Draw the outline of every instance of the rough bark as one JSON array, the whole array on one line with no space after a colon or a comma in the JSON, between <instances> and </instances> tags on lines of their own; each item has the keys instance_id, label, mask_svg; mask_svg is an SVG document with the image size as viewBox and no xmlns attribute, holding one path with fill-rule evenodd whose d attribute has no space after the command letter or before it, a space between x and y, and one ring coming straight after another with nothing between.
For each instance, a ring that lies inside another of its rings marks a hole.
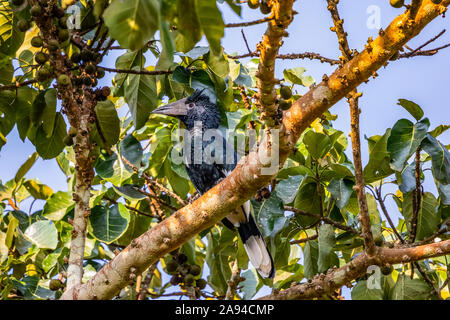
<instances>
[{"instance_id":1,"label":"rough bark","mask_svg":"<svg viewBox=\"0 0 450 320\"><path fill-rule=\"evenodd\" d=\"M283 300L306 299L316 298L326 294L330 294L344 285L350 284L353 280L362 276L367 273L367 268L372 265L380 266L411 262L443 255L450 253L450 240L440 242L416 247L392 249L388 248L376 248L376 252L374 256L369 256L366 252L360 255L350 262L342 267L333 270L325 275L319 275L310 282L297 285L283 291L260 298L262 300Z\"/></svg>"},{"instance_id":2,"label":"rough bark","mask_svg":"<svg viewBox=\"0 0 450 320\"><path fill-rule=\"evenodd\" d=\"M272 19L269 21L267 30L263 36L262 41L258 44L257 48L260 53L259 63L257 77L257 83L259 95L259 102L263 110L261 117L266 123L270 127L280 124L277 120L278 108L274 86L278 82L275 78L275 63L278 51L282 44L282 38L287 35L286 29L293 19L293 12L292 8L294 0L281 0L279 1L271 1L272 5Z\"/></svg>"},{"instance_id":3,"label":"rough bark","mask_svg":"<svg viewBox=\"0 0 450 320\"><path fill-rule=\"evenodd\" d=\"M239 162L234 171L224 180L192 203L181 209L142 235L106 265L92 278L85 284L68 290L63 294L62 299L110 299L122 288L130 282L131 269L136 273L141 273L162 256L180 246L193 236L224 218L228 213L251 197L262 187L269 183L276 173L263 175L261 170L270 166L270 158L264 157L275 145L264 139L260 146ZM418 34L427 24L446 10L450 0L444 0L441 5L435 5L429 0L424 0L413 22L408 19L409 14L405 13L395 18L389 27L363 51L321 83L296 101L290 109L284 112L283 123L279 138L279 158L281 167L300 135L309 125L316 118L372 75L377 70L387 63L389 58L409 40Z\"/></svg>"}]
</instances>

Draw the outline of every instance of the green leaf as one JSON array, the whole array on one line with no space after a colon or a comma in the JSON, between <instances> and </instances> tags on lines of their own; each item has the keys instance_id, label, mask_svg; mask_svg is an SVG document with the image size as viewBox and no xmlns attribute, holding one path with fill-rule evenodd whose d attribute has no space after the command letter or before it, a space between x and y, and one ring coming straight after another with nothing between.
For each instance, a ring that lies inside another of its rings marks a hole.
<instances>
[{"instance_id":1,"label":"green leaf","mask_svg":"<svg viewBox=\"0 0 450 320\"><path fill-rule=\"evenodd\" d=\"M151 218L138 214L130 213L130 217L126 231L121 237L117 239L117 244L126 246L130 244L132 240L138 237L144 233L150 228L150 224L152 220Z\"/></svg>"},{"instance_id":2,"label":"green leaf","mask_svg":"<svg viewBox=\"0 0 450 320\"><path fill-rule=\"evenodd\" d=\"M92 228L92 234L95 238L108 244L113 242L122 236L127 229L130 219L130 214L123 204L119 203L110 207L100 206L96 206L91 209L91 214L89 217L89 221Z\"/></svg>"},{"instance_id":3,"label":"green leaf","mask_svg":"<svg viewBox=\"0 0 450 320\"><path fill-rule=\"evenodd\" d=\"M9 248L7 247L5 243L6 237L6 233L0 231L0 264L1 264L6 260L8 259L9 252Z\"/></svg>"},{"instance_id":4,"label":"green leaf","mask_svg":"<svg viewBox=\"0 0 450 320\"><path fill-rule=\"evenodd\" d=\"M276 194L284 203L284 204L288 204L294 201L294 200L297 195L298 190L305 176L299 175L296 176L291 176L288 178L280 181L276 186L275 190Z\"/></svg>"},{"instance_id":5,"label":"green leaf","mask_svg":"<svg viewBox=\"0 0 450 320\"><path fill-rule=\"evenodd\" d=\"M29 157L21 166L18 170L15 176L14 180L17 184L20 181L31 168L34 164L38 158L39 156L37 152L34 152L33 154L29 156Z\"/></svg>"},{"instance_id":6,"label":"green leaf","mask_svg":"<svg viewBox=\"0 0 450 320\"><path fill-rule=\"evenodd\" d=\"M216 291L220 294L224 295L226 293L228 286L227 282L230 278L231 274L231 270L230 266L228 262L229 255L223 254L218 250L219 246L220 234L215 230L211 230L207 235L208 245L206 251L206 255L205 260L207 263L210 270L210 275L208 275L208 284ZM227 247L231 246L229 243Z\"/></svg>"},{"instance_id":7,"label":"green leaf","mask_svg":"<svg viewBox=\"0 0 450 320\"><path fill-rule=\"evenodd\" d=\"M317 265L319 253L318 245L318 241L308 241L305 245L304 250L303 248L304 260L304 274L307 279L312 279L318 272L318 265Z\"/></svg>"},{"instance_id":8,"label":"green leaf","mask_svg":"<svg viewBox=\"0 0 450 320\"><path fill-rule=\"evenodd\" d=\"M332 141L327 135L310 130L304 135L303 140L304 145L305 144L306 148L311 155L312 158L316 160L321 158L325 156L330 150L332 146Z\"/></svg>"},{"instance_id":9,"label":"green leaf","mask_svg":"<svg viewBox=\"0 0 450 320\"><path fill-rule=\"evenodd\" d=\"M172 144L171 135L171 130L166 127L161 127L156 130L154 137L152 141L152 147L153 151L151 157L149 161L150 165L148 170L152 176L158 176L159 173L171 149ZM155 147L153 150L154 145Z\"/></svg>"},{"instance_id":10,"label":"green leaf","mask_svg":"<svg viewBox=\"0 0 450 320\"><path fill-rule=\"evenodd\" d=\"M258 291L262 286L262 284L259 278L257 271L253 268L252 268L240 274L242 275L240 276L246 279L244 281L240 283L241 288L241 292L243 292L244 293L243 298L245 300L249 300L253 298L253 297Z\"/></svg>"},{"instance_id":11,"label":"green leaf","mask_svg":"<svg viewBox=\"0 0 450 320\"><path fill-rule=\"evenodd\" d=\"M429 120L426 118L414 124L410 121L406 119L401 119L397 121L392 130L387 142L387 149L391 157L391 168L397 171L402 171L406 162L417 149L420 145L422 141L426 136L429 125Z\"/></svg>"},{"instance_id":12,"label":"green leaf","mask_svg":"<svg viewBox=\"0 0 450 320\"><path fill-rule=\"evenodd\" d=\"M399 99L398 105L402 106L405 109L418 121L424 116L424 113L421 107L415 103L411 101L404 99Z\"/></svg>"},{"instance_id":13,"label":"green leaf","mask_svg":"<svg viewBox=\"0 0 450 320\"><path fill-rule=\"evenodd\" d=\"M104 101L98 101L96 106L95 111L97 118L99 128L102 136L107 143L107 144L111 146L116 144L119 140L120 128L120 121L118 117L116 109L113 103L109 99Z\"/></svg>"},{"instance_id":14,"label":"green leaf","mask_svg":"<svg viewBox=\"0 0 450 320\"><path fill-rule=\"evenodd\" d=\"M390 298L393 300L424 300L428 298L430 294L430 288L428 284L424 280L420 279L412 279L408 276L404 274L400 274L398 278L396 283L392 289L390 293Z\"/></svg>"},{"instance_id":15,"label":"green leaf","mask_svg":"<svg viewBox=\"0 0 450 320\"><path fill-rule=\"evenodd\" d=\"M387 149L387 142L389 137L391 133L391 129L387 129L383 136L375 136L368 139L369 145L369 160L368 164L364 167L364 178L367 183L371 183L386 177L390 176L393 172L390 166L390 155Z\"/></svg>"},{"instance_id":16,"label":"green leaf","mask_svg":"<svg viewBox=\"0 0 450 320\"><path fill-rule=\"evenodd\" d=\"M135 185L131 185L127 184L119 187L113 186L114 190L121 196L130 201L133 201L145 199L146 197L145 195L137 190L135 189L139 189L139 187Z\"/></svg>"},{"instance_id":17,"label":"green leaf","mask_svg":"<svg viewBox=\"0 0 450 320\"><path fill-rule=\"evenodd\" d=\"M222 51L221 46L221 39L224 35L224 24L221 13L217 6L216 1L204 0L195 0L195 7L199 23L206 37L211 48L212 53L215 55L219 55Z\"/></svg>"},{"instance_id":18,"label":"green leaf","mask_svg":"<svg viewBox=\"0 0 450 320\"><path fill-rule=\"evenodd\" d=\"M0 12L1 10L0 19L0 52L15 58L16 52L22 44L24 37L24 33L19 31L16 24L18 20L7 1L0 1Z\"/></svg>"},{"instance_id":19,"label":"green leaf","mask_svg":"<svg viewBox=\"0 0 450 320\"><path fill-rule=\"evenodd\" d=\"M412 191L416 188L415 171L415 162L411 162L413 163L407 165L401 173L400 178L401 176L401 182L399 186L400 191L402 191L402 193L407 193Z\"/></svg>"},{"instance_id":20,"label":"green leaf","mask_svg":"<svg viewBox=\"0 0 450 320\"><path fill-rule=\"evenodd\" d=\"M156 80L154 76L137 74L131 74L126 78L125 94L125 98L128 104L136 130L141 128L147 120L151 112L157 107L158 103L156 85ZM133 70L139 71L140 67L134 67Z\"/></svg>"},{"instance_id":21,"label":"green leaf","mask_svg":"<svg viewBox=\"0 0 450 320\"><path fill-rule=\"evenodd\" d=\"M307 183L301 186L294 201L294 207L303 211L306 212L318 215L320 214L320 209L321 203L317 192L317 188L316 183ZM306 227L317 221L319 219L319 215L317 218L308 216L298 215L295 220L303 227Z\"/></svg>"},{"instance_id":22,"label":"green leaf","mask_svg":"<svg viewBox=\"0 0 450 320\"><path fill-rule=\"evenodd\" d=\"M259 207L254 208L256 213L257 219L261 226L261 230L264 237L274 237L278 232L284 228L288 218L285 217L284 212L284 207L283 203L280 198L278 198L276 194L272 193L269 199L265 199L260 205Z\"/></svg>"},{"instance_id":23,"label":"green leaf","mask_svg":"<svg viewBox=\"0 0 450 320\"><path fill-rule=\"evenodd\" d=\"M42 220L34 223L27 228L24 234L25 238L33 243L40 248L45 249L52 249L52 250L56 249L58 242L58 233L53 221Z\"/></svg>"},{"instance_id":24,"label":"green leaf","mask_svg":"<svg viewBox=\"0 0 450 320\"><path fill-rule=\"evenodd\" d=\"M12 216L9 220L7 231L6 233L5 244L10 249L13 243L14 236L16 229L19 225L19 220L13 217Z\"/></svg>"},{"instance_id":25,"label":"green leaf","mask_svg":"<svg viewBox=\"0 0 450 320\"><path fill-rule=\"evenodd\" d=\"M333 250L333 248L336 242L334 228L328 224L324 224L320 226L318 234L318 272L324 272L335 265L339 265L337 257Z\"/></svg>"},{"instance_id":26,"label":"green leaf","mask_svg":"<svg viewBox=\"0 0 450 320\"><path fill-rule=\"evenodd\" d=\"M285 69L283 72L284 77L291 83L301 85L307 87L311 86L314 82L315 83L314 79L310 76L303 76L303 75L306 70L305 68L301 67L295 67L297 68L289 69Z\"/></svg>"},{"instance_id":27,"label":"green leaf","mask_svg":"<svg viewBox=\"0 0 450 320\"><path fill-rule=\"evenodd\" d=\"M129 49L133 51L140 49L149 41L156 31L159 25L159 1L155 0L113 0L103 14L104 21L112 37L118 41L121 47Z\"/></svg>"},{"instance_id":28,"label":"green leaf","mask_svg":"<svg viewBox=\"0 0 450 320\"><path fill-rule=\"evenodd\" d=\"M446 131L450 128L450 125L439 125L439 126L432 130L432 131L428 133L435 138L436 138L440 135Z\"/></svg>"},{"instance_id":29,"label":"green leaf","mask_svg":"<svg viewBox=\"0 0 450 320\"><path fill-rule=\"evenodd\" d=\"M143 150L141 145L137 139L131 134L129 134L120 142L119 147L119 152L120 156L124 158L133 166L138 169L140 168L143 154ZM124 165L131 170L133 169L126 164Z\"/></svg>"},{"instance_id":30,"label":"green leaf","mask_svg":"<svg viewBox=\"0 0 450 320\"><path fill-rule=\"evenodd\" d=\"M197 42L201 40L202 32L197 15L196 8L196 0L184 0L182 1L178 1L177 7L178 23L178 33L175 39L175 44L177 51L186 52L192 50ZM199 58L190 56L190 57L194 59Z\"/></svg>"},{"instance_id":31,"label":"green leaf","mask_svg":"<svg viewBox=\"0 0 450 320\"><path fill-rule=\"evenodd\" d=\"M53 190L49 187L47 185L41 184L34 180L28 180L24 182L24 185L27 190L31 195L33 198L38 199L46 200L47 199L53 194Z\"/></svg>"},{"instance_id":32,"label":"green leaf","mask_svg":"<svg viewBox=\"0 0 450 320\"><path fill-rule=\"evenodd\" d=\"M440 220L440 215L437 209L439 204L433 194L427 192L422 195L421 207L418 212L417 219L417 223L416 240L421 240L431 235L436 231L437 231ZM410 222L412 218L413 214L413 204L412 206L413 198L413 193L404 194L403 207L402 213L408 223L407 225L409 231L410 228Z\"/></svg>"},{"instance_id":33,"label":"green leaf","mask_svg":"<svg viewBox=\"0 0 450 320\"><path fill-rule=\"evenodd\" d=\"M342 179L336 180L337 179L332 179L329 184L328 183L327 189L335 200L336 200L336 204L339 209L341 209L345 207L349 200L353 192L353 190L354 182L350 180L346 179Z\"/></svg>"},{"instance_id":34,"label":"green leaf","mask_svg":"<svg viewBox=\"0 0 450 320\"><path fill-rule=\"evenodd\" d=\"M433 137L429 134L422 142L422 148L431 156L432 160L432 170L434 178L442 184L450 184L450 153L442 143Z\"/></svg>"},{"instance_id":35,"label":"green leaf","mask_svg":"<svg viewBox=\"0 0 450 320\"><path fill-rule=\"evenodd\" d=\"M353 300L383 300L383 290L380 288L375 288L369 289L367 286L367 280L361 280L357 282L357 283L353 288L351 292L352 301Z\"/></svg>"},{"instance_id":36,"label":"green leaf","mask_svg":"<svg viewBox=\"0 0 450 320\"><path fill-rule=\"evenodd\" d=\"M64 138L67 134L65 121L59 112L56 117L55 126L54 130L51 137L47 138L47 135L45 131L42 126L38 129L36 134L36 138L34 142L36 149L40 156L44 159L51 159L55 157L61 153L65 146L63 142Z\"/></svg>"},{"instance_id":37,"label":"green leaf","mask_svg":"<svg viewBox=\"0 0 450 320\"><path fill-rule=\"evenodd\" d=\"M42 214L48 219L52 220L57 221L61 220L65 215L67 211L68 207L69 207L74 203L72 193L68 192L58 191L52 195L46 202L44 206Z\"/></svg>"},{"instance_id":38,"label":"green leaf","mask_svg":"<svg viewBox=\"0 0 450 320\"><path fill-rule=\"evenodd\" d=\"M128 52L118 57L115 63L115 67L118 69L124 69L128 70L141 65L145 64L145 58L140 51L136 51L132 52ZM113 92L115 96L123 96L123 85L125 81L128 77L128 73L117 73L113 80L113 84L115 84L114 89L113 87Z\"/></svg>"},{"instance_id":39,"label":"green leaf","mask_svg":"<svg viewBox=\"0 0 450 320\"><path fill-rule=\"evenodd\" d=\"M123 181L129 178L134 173L128 166L126 167L122 160L118 156L116 153L112 153L111 155L107 156L100 155L97 163L95 169L98 175L103 179L110 182L116 186L120 185Z\"/></svg>"},{"instance_id":40,"label":"green leaf","mask_svg":"<svg viewBox=\"0 0 450 320\"><path fill-rule=\"evenodd\" d=\"M378 210L378 205L376 200L372 194L367 193L366 196L369 215L371 227L371 232L372 232L375 243L378 244L382 243L383 240L382 231L381 219L380 214Z\"/></svg>"}]
</instances>

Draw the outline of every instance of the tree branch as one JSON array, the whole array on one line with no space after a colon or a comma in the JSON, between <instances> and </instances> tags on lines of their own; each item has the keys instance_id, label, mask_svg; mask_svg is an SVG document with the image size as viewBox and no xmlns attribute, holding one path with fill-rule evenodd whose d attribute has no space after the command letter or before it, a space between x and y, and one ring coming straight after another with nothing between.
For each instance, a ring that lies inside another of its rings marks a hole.
<instances>
[{"instance_id":1,"label":"tree branch","mask_svg":"<svg viewBox=\"0 0 450 320\"><path fill-rule=\"evenodd\" d=\"M349 284L354 280L366 274L368 266L375 265L381 266L390 264L407 263L443 255L450 253L450 240L440 242L417 247L396 249L384 248L376 248L376 254L371 257L366 253L362 253L353 260L342 267L334 270L324 276L316 276L311 282L300 284L274 294L264 296L259 300L281 300L310 299L320 297L325 294L330 294L345 285Z\"/></svg>"},{"instance_id":2,"label":"tree branch","mask_svg":"<svg viewBox=\"0 0 450 320\"><path fill-rule=\"evenodd\" d=\"M336 71L327 79L313 88L294 103L290 109L284 112L283 123L279 136L279 142L275 144L263 139L259 147L252 150L246 157L242 159L230 175L195 201L182 208L138 238L99 271L85 284L66 290L60 299L110 299L122 288L130 282L131 267L136 268L135 273L140 273L165 254L172 251L203 230L215 224L244 202L249 199L261 188L268 184L279 170L265 172L271 165L266 155L279 159L279 167L283 164L301 134L315 119L367 79L387 62L389 58L415 36L431 21L444 12L450 0L444 0L441 5L435 5L429 0L424 0L414 23L410 23L405 13L397 17L381 35L371 43L372 51L366 49ZM440 246L440 252L432 251L437 255L446 254L445 250ZM269 153L275 146L279 147L279 153ZM400 260L397 255L393 258L388 256L389 261ZM340 79L344 76L348 79L344 85ZM366 255L362 254L354 260L360 260ZM447 241L446 249L450 250L450 245ZM410 253L419 247L408 249ZM435 244L425 246L432 249ZM401 255L406 251L400 251Z\"/></svg>"},{"instance_id":3,"label":"tree branch","mask_svg":"<svg viewBox=\"0 0 450 320\"><path fill-rule=\"evenodd\" d=\"M228 28L244 27L251 26L264 23L269 21L273 19L272 15L260 19L248 22L235 23L231 23L225 24L225 27Z\"/></svg>"},{"instance_id":4,"label":"tree branch","mask_svg":"<svg viewBox=\"0 0 450 320\"><path fill-rule=\"evenodd\" d=\"M278 82L275 78L275 62L278 51L282 44L282 38L289 34L285 31L293 19L293 12L292 8L294 0L280 0L278 1L271 1L272 7L272 13L273 19L269 21L267 30L263 36L262 41L258 44L257 48L260 53L260 57L257 75L258 99L263 111L261 114L261 118L269 128L279 125L278 116L278 106L276 102L276 94L273 86Z\"/></svg>"}]
</instances>

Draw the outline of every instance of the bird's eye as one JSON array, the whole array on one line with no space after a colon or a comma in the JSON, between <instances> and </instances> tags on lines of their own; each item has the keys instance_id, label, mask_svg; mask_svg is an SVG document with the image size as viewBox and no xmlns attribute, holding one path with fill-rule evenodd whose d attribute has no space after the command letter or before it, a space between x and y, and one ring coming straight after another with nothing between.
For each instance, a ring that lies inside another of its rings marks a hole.
<instances>
[{"instance_id":1,"label":"bird's eye","mask_svg":"<svg viewBox=\"0 0 450 320\"><path fill-rule=\"evenodd\" d=\"M189 103L188 105L188 109L190 109L194 108L194 103Z\"/></svg>"}]
</instances>

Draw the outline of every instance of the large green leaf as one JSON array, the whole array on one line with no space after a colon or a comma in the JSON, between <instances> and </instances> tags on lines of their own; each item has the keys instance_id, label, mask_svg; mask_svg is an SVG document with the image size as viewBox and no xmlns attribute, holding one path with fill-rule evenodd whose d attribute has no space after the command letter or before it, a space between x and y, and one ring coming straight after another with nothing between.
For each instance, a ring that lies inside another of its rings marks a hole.
<instances>
[{"instance_id":1,"label":"large green leaf","mask_svg":"<svg viewBox=\"0 0 450 320\"><path fill-rule=\"evenodd\" d=\"M219 55L221 52L221 39L224 35L224 24L221 13L217 6L216 1L206 0L195 0L195 7L199 23L208 41L212 51L214 55Z\"/></svg>"},{"instance_id":2,"label":"large green leaf","mask_svg":"<svg viewBox=\"0 0 450 320\"><path fill-rule=\"evenodd\" d=\"M316 183L307 183L301 186L294 201L294 207L303 211L306 212L318 215L317 218L308 216L298 215L295 220L303 227L306 227L317 221L319 219L320 209L321 204L319 196L317 192L317 187Z\"/></svg>"},{"instance_id":3,"label":"large green leaf","mask_svg":"<svg viewBox=\"0 0 450 320\"><path fill-rule=\"evenodd\" d=\"M353 190L354 182L350 180L346 179L342 179L336 180L337 179L332 179L329 184L328 183L327 189L335 200L336 200L336 204L339 209L341 209L345 207L349 200L353 192Z\"/></svg>"},{"instance_id":4,"label":"large green leaf","mask_svg":"<svg viewBox=\"0 0 450 320\"><path fill-rule=\"evenodd\" d=\"M244 281L240 283L241 288L241 292L243 292L244 293L243 298L245 300L249 300L253 298L253 297L262 286L262 284L260 280L259 279L257 271L253 268L242 273L241 276L246 279Z\"/></svg>"},{"instance_id":5,"label":"large green leaf","mask_svg":"<svg viewBox=\"0 0 450 320\"><path fill-rule=\"evenodd\" d=\"M159 25L159 1L155 0L114 0L104 12L103 17L106 25L112 37L118 41L121 47L129 49L133 51L140 49L149 41L156 31Z\"/></svg>"},{"instance_id":6,"label":"large green leaf","mask_svg":"<svg viewBox=\"0 0 450 320\"><path fill-rule=\"evenodd\" d=\"M307 279L312 279L318 272L318 264L317 266L318 258L319 254L318 243L317 241L308 241L305 245L304 250L303 248L304 260L304 274Z\"/></svg>"},{"instance_id":7,"label":"large green leaf","mask_svg":"<svg viewBox=\"0 0 450 320\"><path fill-rule=\"evenodd\" d=\"M291 83L300 85L308 87L312 85L315 81L314 80L311 76L303 76L303 75L306 70L305 68L301 67L295 67L297 68L289 69L285 69L283 72L284 77Z\"/></svg>"},{"instance_id":8,"label":"large green leaf","mask_svg":"<svg viewBox=\"0 0 450 320\"><path fill-rule=\"evenodd\" d=\"M284 215L284 208L283 203L280 198L278 198L276 194L272 193L269 199L265 199L261 204L254 202L255 208L254 206L255 213L259 222L261 226L261 231L265 237L274 237L278 232L284 228L286 223L288 220Z\"/></svg>"},{"instance_id":9,"label":"large green leaf","mask_svg":"<svg viewBox=\"0 0 450 320\"><path fill-rule=\"evenodd\" d=\"M332 142L330 138L326 135L322 133L318 133L311 130L304 135L303 142L306 146L306 148L311 155L312 158L316 160L321 158L325 156L330 150L332 146Z\"/></svg>"},{"instance_id":10,"label":"large green leaf","mask_svg":"<svg viewBox=\"0 0 450 320\"><path fill-rule=\"evenodd\" d=\"M92 233L95 238L106 243L111 243L119 238L124 234L127 229L130 219L130 214L124 205L119 203L110 207L100 206L96 206L91 209L91 214L89 217L89 221L92 228Z\"/></svg>"},{"instance_id":11,"label":"large green leaf","mask_svg":"<svg viewBox=\"0 0 450 320\"><path fill-rule=\"evenodd\" d=\"M440 220L440 215L438 209L438 203L434 195L428 192L423 194L421 202L421 206L418 212L417 219L417 225L416 240L421 240L437 231ZM411 221L413 214L413 193L404 194L403 207L402 213L407 221ZM407 223L408 231L410 228L410 223Z\"/></svg>"},{"instance_id":12,"label":"large green leaf","mask_svg":"<svg viewBox=\"0 0 450 320\"><path fill-rule=\"evenodd\" d=\"M156 81L154 76L137 74L130 74L126 80L125 93L125 97L132 115L134 124L136 129L140 129L146 122L152 110L156 108L158 103L156 85ZM140 67L134 67L133 70L140 70Z\"/></svg>"},{"instance_id":13,"label":"large green leaf","mask_svg":"<svg viewBox=\"0 0 450 320\"><path fill-rule=\"evenodd\" d=\"M222 253L220 249L220 242L224 242L217 230L213 230L207 234L208 245L206 251L206 255L205 260L207 263L210 270L210 273L208 277L208 283L214 290L220 294L224 295L226 293L228 286L227 282L231 276L231 270L230 266L228 262L229 255ZM228 240L226 243L228 243L227 247L231 246Z\"/></svg>"},{"instance_id":14,"label":"large green leaf","mask_svg":"<svg viewBox=\"0 0 450 320\"><path fill-rule=\"evenodd\" d=\"M406 119L401 119L395 124L387 141L387 149L391 157L391 168L397 171L402 171L406 162L418 148L423 140L426 136L429 125L429 120L426 118L414 124Z\"/></svg>"},{"instance_id":15,"label":"large green leaf","mask_svg":"<svg viewBox=\"0 0 450 320\"><path fill-rule=\"evenodd\" d=\"M415 103L411 101L404 99L399 99L398 105L402 106L405 109L418 121L424 116L424 113L421 107Z\"/></svg>"},{"instance_id":16,"label":"large green leaf","mask_svg":"<svg viewBox=\"0 0 450 320\"><path fill-rule=\"evenodd\" d=\"M296 196L301 183L303 181L304 177L305 176L299 175L295 175L297 176L290 176L290 177L279 182L276 186L275 191L278 197L286 204L293 202Z\"/></svg>"},{"instance_id":17,"label":"large green leaf","mask_svg":"<svg viewBox=\"0 0 450 320\"><path fill-rule=\"evenodd\" d=\"M412 279L408 276L404 274L400 274L398 278L396 283L392 289L389 297L393 300L424 300L428 298L430 294L430 288L428 284L424 280L420 279Z\"/></svg>"},{"instance_id":18,"label":"large green leaf","mask_svg":"<svg viewBox=\"0 0 450 320\"><path fill-rule=\"evenodd\" d=\"M99 128L103 137L107 143L111 146L117 143L119 139L120 129L120 121L118 117L117 112L113 103L109 100L97 102L95 109L96 114Z\"/></svg>"},{"instance_id":19,"label":"large green leaf","mask_svg":"<svg viewBox=\"0 0 450 320\"><path fill-rule=\"evenodd\" d=\"M391 175L393 171L390 166L390 155L387 149L387 142L389 137L391 133L391 129L387 129L383 136L375 136L368 139L369 145L369 160L368 164L364 167L364 178L366 183L371 183Z\"/></svg>"},{"instance_id":20,"label":"large green leaf","mask_svg":"<svg viewBox=\"0 0 450 320\"><path fill-rule=\"evenodd\" d=\"M18 20L8 2L9 1L1 1L0 4L0 52L15 58L17 49L21 46L24 38L24 33L19 31L16 24Z\"/></svg>"},{"instance_id":21,"label":"large green leaf","mask_svg":"<svg viewBox=\"0 0 450 320\"><path fill-rule=\"evenodd\" d=\"M41 220L34 223L27 228L24 234L26 239L30 241L40 248L45 249L52 249L52 250L56 249L58 242L58 233L56 227L52 221L45 220Z\"/></svg>"},{"instance_id":22,"label":"large green leaf","mask_svg":"<svg viewBox=\"0 0 450 320\"><path fill-rule=\"evenodd\" d=\"M24 182L24 185L27 190L31 195L33 198L38 199L46 200L47 199L53 194L53 190L49 187L34 180L28 180Z\"/></svg>"},{"instance_id":23,"label":"large green leaf","mask_svg":"<svg viewBox=\"0 0 450 320\"><path fill-rule=\"evenodd\" d=\"M31 168L34 164L35 163L39 156L37 152L34 152L33 154L28 157L28 158L21 166L18 170L15 176L14 180L17 184L20 181Z\"/></svg>"},{"instance_id":24,"label":"large green leaf","mask_svg":"<svg viewBox=\"0 0 450 320\"><path fill-rule=\"evenodd\" d=\"M442 143L435 138L429 134L422 142L422 148L431 156L432 160L432 170L434 178L442 184L450 184L450 153Z\"/></svg>"},{"instance_id":25,"label":"large green leaf","mask_svg":"<svg viewBox=\"0 0 450 320\"><path fill-rule=\"evenodd\" d=\"M338 266L339 262L336 255L333 250L333 248L336 242L334 228L328 224L324 224L320 226L318 234L318 272L324 272L335 265Z\"/></svg>"},{"instance_id":26,"label":"large green leaf","mask_svg":"<svg viewBox=\"0 0 450 320\"><path fill-rule=\"evenodd\" d=\"M58 191L52 195L46 202L43 209L43 215L48 219L57 221L62 219L65 215L68 208L70 206L74 203L72 193L68 192Z\"/></svg>"},{"instance_id":27,"label":"large green leaf","mask_svg":"<svg viewBox=\"0 0 450 320\"><path fill-rule=\"evenodd\" d=\"M194 48L195 44L201 39L202 33L200 25L198 19L196 9L196 0L184 0L182 1L178 1L177 9L178 11L178 32L175 39L175 45L177 50L183 52L187 52Z\"/></svg>"},{"instance_id":28,"label":"large green leaf","mask_svg":"<svg viewBox=\"0 0 450 320\"><path fill-rule=\"evenodd\" d=\"M371 288L369 289L367 285L367 280L361 280L357 282L357 283L353 288L351 294L352 300L383 300L383 291L380 286L380 288Z\"/></svg>"},{"instance_id":29,"label":"large green leaf","mask_svg":"<svg viewBox=\"0 0 450 320\"><path fill-rule=\"evenodd\" d=\"M44 159L51 159L57 156L64 149L65 145L63 141L64 137L67 135L66 126L64 119L59 112L56 117L55 127L51 136L47 139L47 134L42 126L39 127L36 134L36 138L34 142L36 149L40 156Z\"/></svg>"}]
</instances>

